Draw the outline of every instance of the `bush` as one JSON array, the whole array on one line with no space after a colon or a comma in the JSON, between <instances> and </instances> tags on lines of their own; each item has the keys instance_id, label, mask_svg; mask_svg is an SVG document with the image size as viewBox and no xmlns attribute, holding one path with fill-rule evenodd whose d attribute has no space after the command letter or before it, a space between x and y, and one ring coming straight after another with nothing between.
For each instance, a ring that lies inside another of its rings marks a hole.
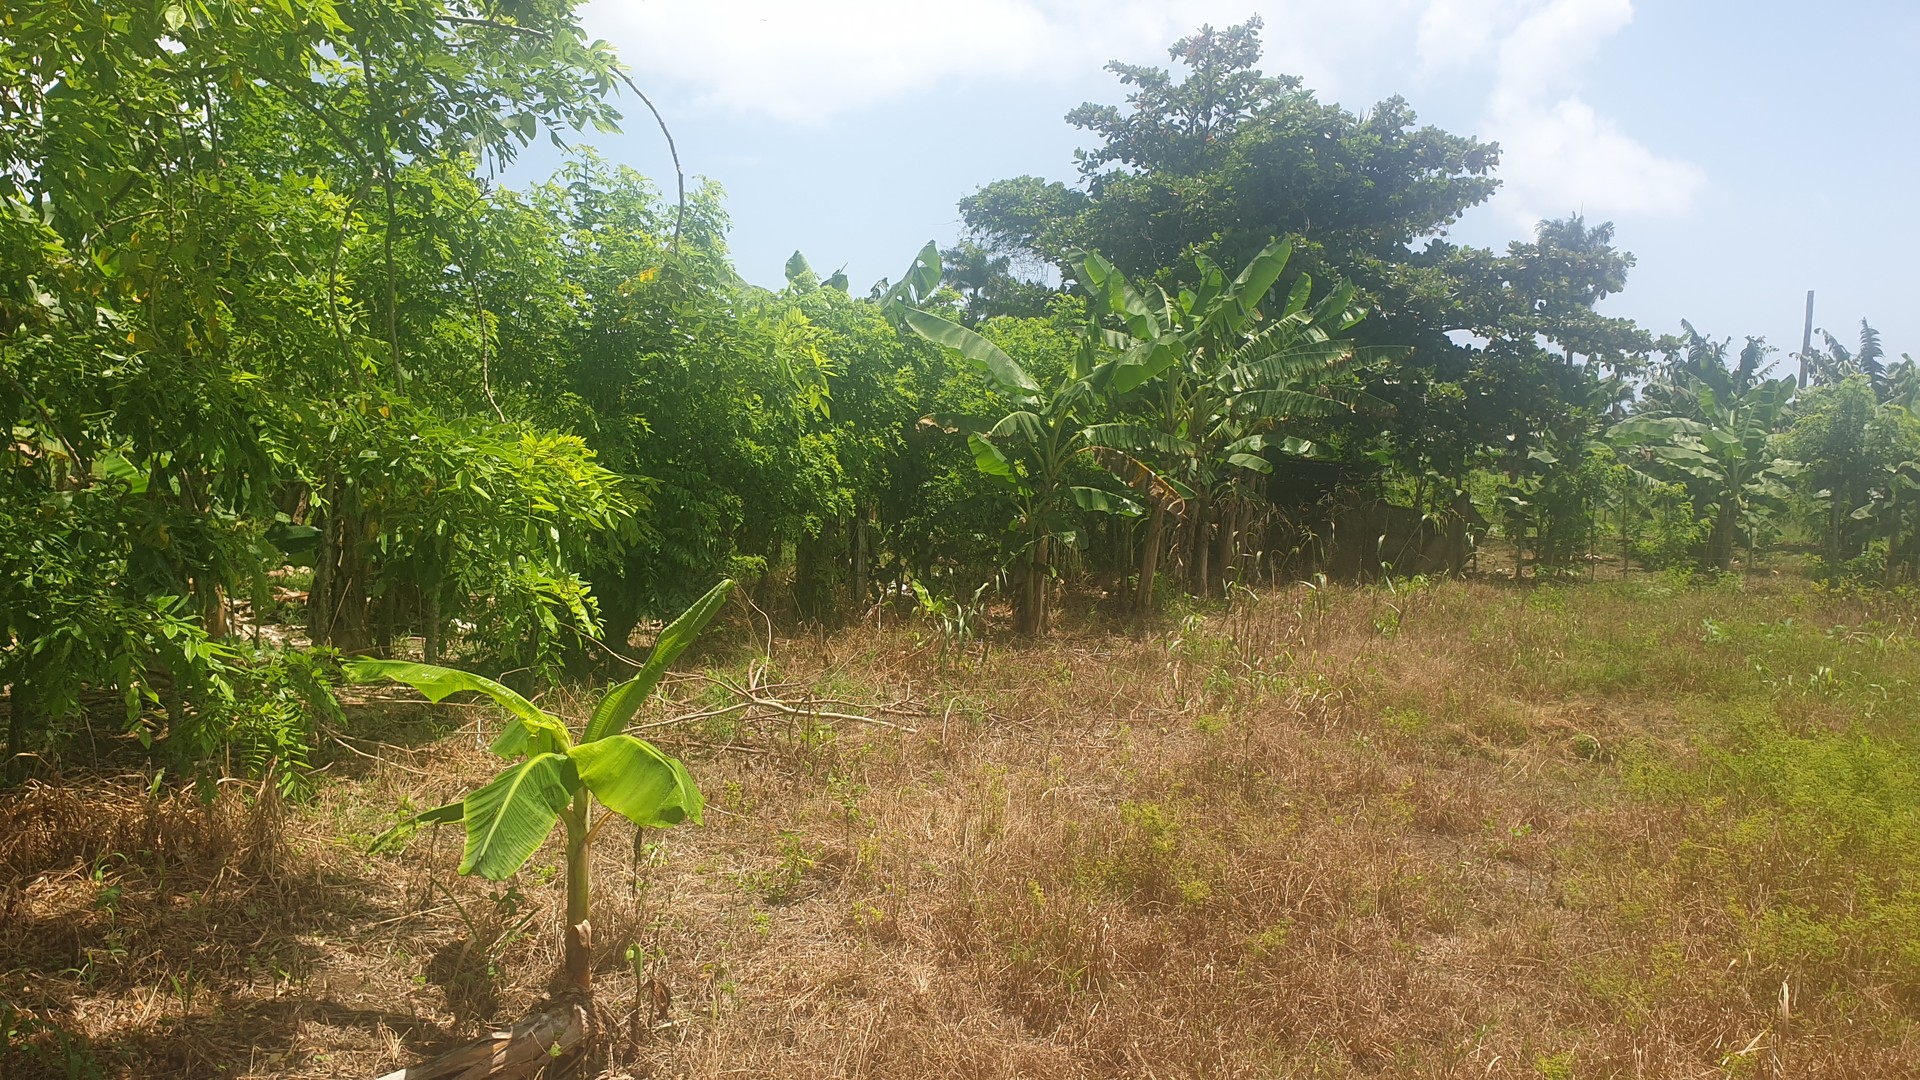
<instances>
[{"instance_id":1,"label":"bush","mask_svg":"<svg viewBox=\"0 0 1920 1080\"><path fill-rule=\"evenodd\" d=\"M1682 485L1669 484L1658 487L1650 503L1648 517L1629 532L1631 553L1646 569L1659 570L1690 565L1696 562L1711 529L1711 522L1697 513L1693 502Z\"/></svg>"}]
</instances>

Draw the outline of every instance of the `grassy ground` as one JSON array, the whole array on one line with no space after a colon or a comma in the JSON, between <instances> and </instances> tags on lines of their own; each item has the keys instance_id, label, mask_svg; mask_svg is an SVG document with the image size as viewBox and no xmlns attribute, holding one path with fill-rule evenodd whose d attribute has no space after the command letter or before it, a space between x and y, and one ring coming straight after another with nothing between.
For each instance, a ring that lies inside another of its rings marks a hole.
<instances>
[{"instance_id":1,"label":"grassy ground","mask_svg":"<svg viewBox=\"0 0 1920 1080\"><path fill-rule=\"evenodd\" d=\"M928 627L909 625L776 641L769 696L831 698L884 724L737 711L649 732L691 762L711 801L708 825L642 837L611 827L597 845L600 1052L605 1076L1138 1077L1920 1077L1920 662L1914 602L1827 595L1791 579L1694 587L1653 580L1558 587L1452 583L1412 589L1292 588L1143 630L1072 619L1046 644L977 646L943 660ZM459 837L423 835L397 858L356 853L407 806L433 805L495 768L475 736L496 722L484 709L376 705L355 711L313 804L290 806L234 789L213 805L149 796L136 778L38 789L0 804L0 1015L14 1030L10 1075L370 1076L528 1012L557 963L560 852L550 845L508 889L452 876ZM700 661L738 681L757 650L744 624ZM735 700L693 677L673 684L681 715Z\"/></svg>"}]
</instances>

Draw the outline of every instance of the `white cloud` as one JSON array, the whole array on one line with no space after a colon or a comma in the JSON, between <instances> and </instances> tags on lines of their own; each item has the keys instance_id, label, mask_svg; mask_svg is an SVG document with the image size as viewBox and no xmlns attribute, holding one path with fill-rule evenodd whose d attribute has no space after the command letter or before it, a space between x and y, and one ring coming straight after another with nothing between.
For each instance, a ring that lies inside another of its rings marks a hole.
<instances>
[{"instance_id":1,"label":"white cloud","mask_svg":"<svg viewBox=\"0 0 1920 1080\"><path fill-rule=\"evenodd\" d=\"M1457 72L1483 60L1497 42L1498 30L1526 8L1526 0L1429 0L1418 22L1416 50L1421 72L1428 74Z\"/></svg>"},{"instance_id":2,"label":"white cloud","mask_svg":"<svg viewBox=\"0 0 1920 1080\"><path fill-rule=\"evenodd\" d=\"M1619 214L1680 215L1686 213L1707 183L1704 171L1692 163L1663 158L1621 131L1614 123L1577 98L1569 97L1547 104L1528 102L1496 112L1491 122L1503 145L1501 204L1517 225L1528 228L1539 219L1581 210L1594 218Z\"/></svg>"},{"instance_id":3,"label":"white cloud","mask_svg":"<svg viewBox=\"0 0 1920 1080\"><path fill-rule=\"evenodd\" d=\"M1519 18L1499 40L1497 78L1493 97L1496 110L1507 102L1530 101L1576 83L1606 38L1625 28L1634 17L1631 0L1551 0L1525 4L1518 13Z\"/></svg>"},{"instance_id":4,"label":"white cloud","mask_svg":"<svg viewBox=\"0 0 1920 1080\"><path fill-rule=\"evenodd\" d=\"M902 3L894 0L721 0L701 4L668 0L593 0L583 14L588 30L613 42L630 65L652 77L691 86L706 106L803 123L821 123L885 98L995 83L1039 83L1084 80L1112 58L1165 65L1167 45L1206 22L1221 27L1242 22L1257 8L1266 19L1264 69L1303 75L1320 94L1336 98L1355 88L1355 71L1402 69L1397 46L1432 0L1353 0L1337 5L1311 0L976 0L962 3Z\"/></svg>"},{"instance_id":5,"label":"white cloud","mask_svg":"<svg viewBox=\"0 0 1920 1080\"><path fill-rule=\"evenodd\" d=\"M1700 168L1655 154L1585 102L1576 93L1602 45L1633 20L1632 0L1352 0L1338 5L1316 0L984 0L908 4L893 0L594 0L584 13L589 30L613 41L629 63L652 78L687 85L705 106L797 123L824 123L879 101L999 84L1032 85L1085 78L1111 58L1164 64L1166 44L1207 21L1219 27L1241 21L1255 7L1265 16L1266 70L1301 74L1321 96L1362 107L1378 93L1410 88L1426 92L1486 94L1481 135L1502 142L1504 189L1495 202L1520 223L1582 207L1591 213L1685 213L1706 183Z\"/></svg>"},{"instance_id":6,"label":"white cloud","mask_svg":"<svg viewBox=\"0 0 1920 1080\"><path fill-rule=\"evenodd\" d=\"M613 40L629 63L645 72L695 86L706 104L729 110L767 114L788 122L819 122L885 98L927 91L942 86L1078 75L1116 56L1163 56L1166 44L1203 21L1227 22L1245 16L1244 3L1100 3L1095 0L972 0L963 4L900 3L895 0L716 0L699 4L657 0L596 0L584 14L589 30Z\"/></svg>"},{"instance_id":7,"label":"white cloud","mask_svg":"<svg viewBox=\"0 0 1920 1080\"><path fill-rule=\"evenodd\" d=\"M1674 216L1686 213L1706 183L1705 173L1694 164L1662 157L1635 140L1572 92L1606 39L1624 29L1633 19L1632 0L1553 0L1532 5L1498 44L1496 81L1489 99L1486 126L1489 134L1502 142L1503 207L1519 225L1580 209L1597 216L1624 213Z\"/></svg>"}]
</instances>

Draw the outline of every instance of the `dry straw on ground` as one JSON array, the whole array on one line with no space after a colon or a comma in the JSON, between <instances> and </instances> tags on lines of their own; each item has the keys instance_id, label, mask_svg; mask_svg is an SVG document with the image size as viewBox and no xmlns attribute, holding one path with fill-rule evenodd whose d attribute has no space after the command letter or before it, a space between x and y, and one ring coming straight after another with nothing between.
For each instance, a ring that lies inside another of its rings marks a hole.
<instances>
[{"instance_id":1,"label":"dry straw on ground","mask_svg":"<svg viewBox=\"0 0 1920 1080\"><path fill-rule=\"evenodd\" d=\"M809 708L733 710L649 732L692 761L712 806L706 827L601 841L596 858L600 1006L595 1071L610 1077L1643 1077L1920 1075L1914 992L1899 973L1834 966L1783 971L1754 956L1743 891L1793 888L1786 852L1773 880L1741 880L1701 845L1702 824L1726 806L1647 790L1635 763L1697 753L1680 701L1728 677L1699 628L1731 605L1786 605L1784 595L1679 592L1662 600L1577 588L1544 605L1526 590L1457 583L1414 590L1289 589L1209 615L1141 629L1071 620L1053 640L941 655L926 626L900 625L780 640L761 694ZM13 1056L17 1076L58 1075L59 1029L79 1035L109 1076L371 1076L529 1011L558 963L558 849L541 853L510 889L452 876L459 837L424 835L397 859L356 854L402 805L429 806L494 768L475 737L482 710L388 710L346 743L312 806L285 806L236 788L208 807L113 782L31 790L0 805L6 995L18 1014L48 1023ZM1576 635L1626 626L1645 639L1641 670L1607 682ZM739 699L707 679L678 680L679 714L714 712ZM886 701L890 726L818 718ZM1809 618L1866 623L1872 614L1823 598ZM749 675L721 646L704 661L737 685ZM1806 723L1841 723L1814 704Z\"/></svg>"}]
</instances>

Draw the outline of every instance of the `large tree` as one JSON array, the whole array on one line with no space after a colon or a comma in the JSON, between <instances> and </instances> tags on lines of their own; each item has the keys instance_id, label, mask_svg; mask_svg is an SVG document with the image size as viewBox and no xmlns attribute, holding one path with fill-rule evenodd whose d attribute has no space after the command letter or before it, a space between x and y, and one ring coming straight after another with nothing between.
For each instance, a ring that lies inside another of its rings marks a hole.
<instances>
[{"instance_id":1,"label":"large tree","mask_svg":"<svg viewBox=\"0 0 1920 1080\"><path fill-rule=\"evenodd\" d=\"M1261 20L1221 29L1203 27L1168 50L1185 72L1117 62L1108 66L1129 89L1123 105L1087 103L1066 117L1096 140L1078 154L1080 181L1072 185L1026 176L991 183L960 205L973 239L993 253L1049 263L1074 283L1078 252L1098 250L1131 276L1190 285L1197 254L1227 266L1244 265L1276 236L1297 236L1294 262L1276 288L1289 289L1299 273L1352 281L1373 313L1355 333L1360 343L1403 347L1360 372L1369 390L1391 408L1328 436L1352 455L1385 451L1402 470L1457 479L1490 451L1522 455L1550 431L1593 421L1587 410L1562 406L1591 400L1600 369L1633 370L1649 345L1633 324L1597 314L1594 304L1622 288L1633 257L1614 248L1611 223L1590 226L1579 216L1541 223L1535 237L1501 252L1455 246L1444 238L1448 227L1495 192L1499 145L1418 124L1413 108L1396 96L1360 114L1320 101L1293 76L1268 76L1259 69Z\"/></svg>"},{"instance_id":2,"label":"large tree","mask_svg":"<svg viewBox=\"0 0 1920 1080\"><path fill-rule=\"evenodd\" d=\"M1068 122L1093 134L1098 145L1078 152L1081 185L1052 184L1031 176L992 183L960 204L967 227L990 249L1040 258L1071 277L1076 252L1098 249L1130 276L1192 270L1191 254L1205 254L1224 265L1242 265L1277 235L1304 235L1344 269L1405 259L1407 244L1438 234L1494 191L1499 146L1421 126L1405 100L1392 97L1361 116L1317 100L1295 76L1266 77L1259 69L1261 19L1221 30L1206 26L1168 50L1189 72L1178 80L1166 69L1115 62L1107 67L1131 88L1125 106L1085 103L1067 115Z\"/></svg>"}]
</instances>

